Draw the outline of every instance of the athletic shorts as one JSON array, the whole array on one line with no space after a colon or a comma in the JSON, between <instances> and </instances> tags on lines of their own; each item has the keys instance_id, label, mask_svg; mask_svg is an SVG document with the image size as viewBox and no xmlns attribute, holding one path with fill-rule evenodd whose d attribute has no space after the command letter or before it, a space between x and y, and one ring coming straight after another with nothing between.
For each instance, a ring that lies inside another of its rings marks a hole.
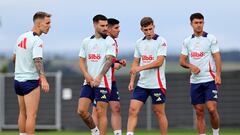
<instances>
[{"instance_id":1,"label":"athletic shorts","mask_svg":"<svg viewBox=\"0 0 240 135\"><path fill-rule=\"evenodd\" d=\"M133 92L131 98L132 99L138 100L139 101L143 101L141 102L145 103L149 95L150 97L151 95L152 100L152 104L161 104L165 103L166 99L166 96L160 88L150 89L143 88L138 86L137 85Z\"/></svg>"},{"instance_id":2,"label":"athletic shorts","mask_svg":"<svg viewBox=\"0 0 240 135\"><path fill-rule=\"evenodd\" d=\"M29 94L29 93L35 89L40 86L40 81L38 80L30 80L22 82L20 82L16 80L14 82L14 86L16 94L22 96Z\"/></svg>"},{"instance_id":3,"label":"athletic shorts","mask_svg":"<svg viewBox=\"0 0 240 135\"><path fill-rule=\"evenodd\" d=\"M93 102L95 100L97 101L95 102L101 101L105 102L109 102L110 94L110 90L106 88L95 87L93 88L89 85L83 85L80 91L80 98L88 98Z\"/></svg>"},{"instance_id":4,"label":"athletic shorts","mask_svg":"<svg viewBox=\"0 0 240 135\"><path fill-rule=\"evenodd\" d=\"M195 105L200 104L204 104L208 101L217 101L218 97L218 92L217 87L215 83L215 81L212 81L208 82L195 84L191 84L190 92L191 98L191 104Z\"/></svg>"}]
</instances>

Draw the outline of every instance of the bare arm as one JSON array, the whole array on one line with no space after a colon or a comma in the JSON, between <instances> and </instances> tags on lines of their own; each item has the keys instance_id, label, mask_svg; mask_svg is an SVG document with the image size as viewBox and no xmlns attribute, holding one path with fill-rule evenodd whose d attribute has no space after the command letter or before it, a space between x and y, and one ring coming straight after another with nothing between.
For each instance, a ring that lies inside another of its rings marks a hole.
<instances>
[{"instance_id":1,"label":"bare arm","mask_svg":"<svg viewBox=\"0 0 240 135\"><path fill-rule=\"evenodd\" d=\"M103 77L108 71L112 65L112 59L115 57L111 55L107 55L106 57L106 61L102 70L99 75L95 78L94 82L94 86L97 87L99 86Z\"/></svg>"},{"instance_id":2,"label":"bare arm","mask_svg":"<svg viewBox=\"0 0 240 135\"><path fill-rule=\"evenodd\" d=\"M15 65L16 58L16 54L13 54L12 59L12 61Z\"/></svg>"},{"instance_id":3,"label":"bare arm","mask_svg":"<svg viewBox=\"0 0 240 135\"><path fill-rule=\"evenodd\" d=\"M86 59L81 57L80 56L79 63L80 70L84 76L84 78L85 78L87 83L91 85L93 88L93 79L89 73L88 73L85 62L86 62Z\"/></svg>"},{"instance_id":4,"label":"bare arm","mask_svg":"<svg viewBox=\"0 0 240 135\"><path fill-rule=\"evenodd\" d=\"M218 53L214 53L213 56L215 61L216 67L216 75L220 75L219 76L221 75L221 71L222 65L220 52L216 52Z\"/></svg>"},{"instance_id":5,"label":"bare arm","mask_svg":"<svg viewBox=\"0 0 240 135\"><path fill-rule=\"evenodd\" d=\"M136 73L133 73L132 70L137 67L139 66L140 58L134 58L131 69L130 74L130 82L128 87L129 91L132 91L134 88L134 84L136 76Z\"/></svg>"},{"instance_id":6,"label":"bare arm","mask_svg":"<svg viewBox=\"0 0 240 135\"><path fill-rule=\"evenodd\" d=\"M41 57L37 57L39 58L34 58L34 63L40 78L42 88L44 92L48 92L49 90L49 85L45 76L44 68L43 63L43 61Z\"/></svg>"},{"instance_id":7,"label":"bare arm","mask_svg":"<svg viewBox=\"0 0 240 135\"><path fill-rule=\"evenodd\" d=\"M180 65L185 68L192 70L190 71L193 72L194 74L198 74L200 71L200 69L194 65L188 62L187 60L188 56L180 54L182 55L180 55L180 58L179 62L180 60Z\"/></svg>"},{"instance_id":8,"label":"bare arm","mask_svg":"<svg viewBox=\"0 0 240 135\"><path fill-rule=\"evenodd\" d=\"M156 58L158 59L148 64L141 66L140 67L140 71L145 70L156 68L160 67L163 63L165 59L165 56L159 56Z\"/></svg>"},{"instance_id":9,"label":"bare arm","mask_svg":"<svg viewBox=\"0 0 240 135\"><path fill-rule=\"evenodd\" d=\"M42 58L38 57L39 58L34 58L34 62L38 73L40 76L45 76L44 68L43 63L43 62Z\"/></svg>"},{"instance_id":10,"label":"bare arm","mask_svg":"<svg viewBox=\"0 0 240 135\"><path fill-rule=\"evenodd\" d=\"M190 68L190 65L187 61L188 56L184 55L181 54L180 57L180 61L179 59L180 65L184 68L188 68L186 69Z\"/></svg>"},{"instance_id":11,"label":"bare arm","mask_svg":"<svg viewBox=\"0 0 240 135\"><path fill-rule=\"evenodd\" d=\"M114 57L115 56L107 55L106 57L106 61L102 70L99 75L101 77L103 77L107 72L110 68L112 64L112 60Z\"/></svg>"},{"instance_id":12,"label":"bare arm","mask_svg":"<svg viewBox=\"0 0 240 135\"><path fill-rule=\"evenodd\" d=\"M215 61L216 67L216 72L215 83L218 85L222 84L221 83L221 71L222 65L220 52L216 52L218 53L214 53L213 56Z\"/></svg>"}]
</instances>

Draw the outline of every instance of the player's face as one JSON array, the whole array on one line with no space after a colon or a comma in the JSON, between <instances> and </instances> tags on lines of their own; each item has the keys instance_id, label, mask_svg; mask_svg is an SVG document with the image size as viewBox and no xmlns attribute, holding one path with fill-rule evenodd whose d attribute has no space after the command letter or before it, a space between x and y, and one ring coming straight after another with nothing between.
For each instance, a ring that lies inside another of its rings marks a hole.
<instances>
[{"instance_id":1,"label":"player's face","mask_svg":"<svg viewBox=\"0 0 240 135\"><path fill-rule=\"evenodd\" d=\"M147 39L152 39L155 34L154 31L155 26L152 24L149 25L145 27L141 27L142 32L143 32Z\"/></svg>"},{"instance_id":2,"label":"player's face","mask_svg":"<svg viewBox=\"0 0 240 135\"><path fill-rule=\"evenodd\" d=\"M42 33L47 34L51 26L51 21L50 17L46 17L39 22L39 27Z\"/></svg>"},{"instance_id":3,"label":"player's face","mask_svg":"<svg viewBox=\"0 0 240 135\"><path fill-rule=\"evenodd\" d=\"M120 25L118 24L116 24L110 27L108 27L108 32L111 37L116 38L118 37L120 30Z\"/></svg>"},{"instance_id":4,"label":"player's face","mask_svg":"<svg viewBox=\"0 0 240 135\"><path fill-rule=\"evenodd\" d=\"M192 29L193 27L194 32L199 33L203 32L204 20L202 19L193 19L193 21L191 23Z\"/></svg>"},{"instance_id":5,"label":"player's face","mask_svg":"<svg viewBox=\"0 0 240 135\"><path fill-rule=\"evenodd\" d=\"M103 36L106 36L107 34L107 29L108 25L107 21L103 20L101 20L96 23L94 23L94 25L96 32Z\"/></svg>"}]
</instances>

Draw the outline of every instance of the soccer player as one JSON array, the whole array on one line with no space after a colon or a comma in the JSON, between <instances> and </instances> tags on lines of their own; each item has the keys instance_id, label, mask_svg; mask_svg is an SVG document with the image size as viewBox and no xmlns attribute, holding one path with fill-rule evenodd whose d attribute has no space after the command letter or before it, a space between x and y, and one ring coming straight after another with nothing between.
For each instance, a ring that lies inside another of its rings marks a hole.
<instances>
[{"instance_id":1,"label":"soccer player","mask_svg":"<svg viewBox=\"0 0 240 135\"><path fill-rule=\"evenodd\" d=\"M130 103L128 120L127 129L127 135L133 135L137 122L138 118L138 114L141 108L146 101L149 95L152 99L152 103L153 111L155 114L160 127L161 135L166 135L167 133L168 123L167 118L165 112L166 88L165 71L165 61L167 53L167 45L166 40L158 35L154 33L155 26L152 18L148 17L143 17L140 23L141 27L141 31L144 33L145 37L141 38L142 39L137 40L134 54L134 58L130 72L131 76L130 82L128 87L132 94ZM134 83L135 77L138 72L140 73L140 77L138 81L137 85L134 90Z\"/></svg>"},{"instance_id":2,"label":"soccer player","mask_svg":"<svg viewBox=\"0 0 240 135\"><path fill-rule=\"evenodd\" d=\"M100 135L105 135L107 128L107 109L110 95L111 91L111 73L110 69L112 64L112 59L116 58L116 46L114 41L111 37L107 35L107 25L108 27L107 18L103 15L98 15L94 16L93 21L94 26L95 30L95 34L93 36L85 38L82 43L79 54L80 60L80 69L83 74L85 79L84 84L82 87L78 105L78 113L83 120L86 124L91 130L93 135L98 134L100 129ZM97 106L96 105L98 119L98 123L99 131L95 124L90 113L88 111L89 107L95 98Z\"/></svg>"},{"instance_id":3,"label":"soccer player","mask_svg":"<svg viewBox=\"0 0 240 135\"><path fill-rule=\"evenodd\" d=\"M111 70L112 70L112 86L111 91L109 104L111 109L111 124L114 131L114 135L122 135L122 129L121 131L122 125L121 117L120 104L120 99L119 92L117 88L117 86L114 75L115 69L118 70L122 67L125 67L126 65L126 60L124 59L116 60L118 59L113 59L113 62ZM116 44L116 56L118 53L118 45L116 39L118 36L120 31L120 27L119 23L120 23L117 19L111 18L109 18L108 21L108 35L113 38ZM93 108L92 116L95 123L96 124L97 124L97 120L96 103L95 105L94 103Z\"/></svg>"},{"instance_id":4,"label":"soccer player","mask_svg":"<svg viewBox=\"0 0 240 135\"><path fill-rule=\"evenodd\" d=\"M51 21L50 19L51 15L45 12L37 12L33 17L34 26L31 31L22 34L18 39L14 49L13 60L15 64L15 76L14 81L15 91L17 95L18 99L19 107L19 112L18 123L20 135L34 135L35 131L36 118L37 114L40 97L40 85L45 93L49 91L49 85L46 79L44 70L43 65L43 42L39 37L42 33L47 34L50 28Z\"/></svg>"},{"instance_id":5,"label":"soccer player","mask_svg":"<svg viewBox=\"0 0 240 135\"><path fill-rule=\"evenodd\" d=\"M182 67L190 69L191 73L190 81L191 85L190 96L191 94L191 102L196 113L196 123L198 131L200 135L205 135L205 129L204 112L205 106L206 106L210 115L211 125L212 125L213 135L219 135L219 115L217 109L218 87L221 83L221 58L217 42L216 37L203 31L204 21L204 16L200 13L195 13L190 16L191 25L194 33L190 36L184 40L180 58L180 64Z\"/></svg>"}]
</instances>

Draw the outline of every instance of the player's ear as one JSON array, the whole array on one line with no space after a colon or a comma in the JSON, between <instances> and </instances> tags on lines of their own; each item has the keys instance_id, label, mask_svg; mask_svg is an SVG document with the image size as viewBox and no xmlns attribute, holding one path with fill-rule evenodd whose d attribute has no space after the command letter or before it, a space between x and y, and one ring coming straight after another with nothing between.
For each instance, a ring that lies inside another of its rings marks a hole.
<instances>
[{"instance_id":1,"label":"player's ear","mask_svg":"<svg viewBox=\"0 0 240 135\"><path fill-rule=\"evenodd\" d=\"M93 25L96 30L97 23L95 22L94 21Z\"/></svg>"},{"instance_id":2,"label":"player's ear","mask_svg":"<svg viewBox=\"0 0 240 135\"><path fill-rule=\"evenodd\" d=\"M143 27L141 27L141 31L144 32L143 29Z\"/></svg>"}]
</instances>

